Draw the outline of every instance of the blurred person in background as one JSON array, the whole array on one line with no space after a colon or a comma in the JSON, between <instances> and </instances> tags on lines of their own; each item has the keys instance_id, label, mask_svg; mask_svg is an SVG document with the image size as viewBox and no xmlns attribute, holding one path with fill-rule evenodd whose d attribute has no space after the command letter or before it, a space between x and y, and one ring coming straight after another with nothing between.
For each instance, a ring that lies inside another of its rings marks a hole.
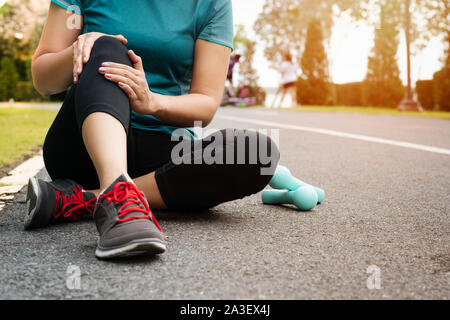
<instances>
[{"instance_id":1,"label":"blurred person in background","mask_svg":"<svg viewBox=\"0 0 450 320\"><path fill-rule=\"evenodd\" d=\"M233 53L230 57L230 61L228 69L227 77L228 85L228 93L230 97L234 97L235 95L235 93L233 87L233 74L234 68L240 61L241 55Z\"/></svg>"},{"instance_id":2,"label":"blurred person in background","mask_svg":"<svg viewBox=\"0 0 450 320\"><path fill-rule=\"evenodd\" d=\"M293 60L290 53L286 53L284 56L284 60L279 67L279 71L281 75L281 84L275 96L274 101L272 107L274 107L278 96L281 92L281 100L278 106L282 106L287 93L289 91L292 101L292 106L294 107L298 105L297 98L297 88L296 84L298 76L297 74L298 66Z\"/></svg>"}]
</instances>

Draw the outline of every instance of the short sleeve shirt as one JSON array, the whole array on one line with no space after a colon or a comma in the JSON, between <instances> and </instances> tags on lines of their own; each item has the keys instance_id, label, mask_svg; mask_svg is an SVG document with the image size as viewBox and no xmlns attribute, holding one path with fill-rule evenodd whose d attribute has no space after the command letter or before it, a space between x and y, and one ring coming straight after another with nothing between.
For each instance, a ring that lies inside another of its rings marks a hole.
<instances>
[{"instance_id":1,"label":"short sleeve shirt","mask_svg":"<svg viewBox=\"0 0 450 320\"><path fill-rule=\"evenodd\" d=\"M233 29L232 6L231 0L135 0L131 1L117 0L51 0L56 4L71 11L82 15L84 23L82 33L97 32L108 34L123 34L128 41L127 47L133 50L142 58L148 84L151 90L161 94L174 96L188 94L192 78L195 40L201 39L231 48L233 51ZM170 133L177 128L168 125L153 116L138 114L132 111L132 127L145 130L152 130Z\"/></svg>"},{"instance_id":2,"label":"short sleeve shirt","mask_svg":"<svg viewBox=\"0 0 450 320\"><path fill-rule=\"evenodd\" d=\"M295 63L287 61L283 61L279 69L282 75L282 84L285 84L297 81L298 76L297 75L297 71L298 67Z\"/></svg>"}]
</instances>

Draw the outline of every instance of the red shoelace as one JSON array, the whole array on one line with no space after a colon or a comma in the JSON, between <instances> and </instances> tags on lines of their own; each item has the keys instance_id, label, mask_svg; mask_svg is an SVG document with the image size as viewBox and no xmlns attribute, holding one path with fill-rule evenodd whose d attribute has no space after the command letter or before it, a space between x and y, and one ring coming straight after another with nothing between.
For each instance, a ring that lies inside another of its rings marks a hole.
<instances>
[{"instance_id":1,"label":"red shoelace","mask_svg":"<svg viewBox=\"0 0 450 320\"><path fill-rule=\"evenodd\" d=\"M56 189L56 201L55 206L53 212L53 217L59 217L70 218L74 220L81 220L82 215L84 211L86 211L92 214L95 206L96 197L86 201L82 200L84 199L82 188L78 185L76 189L71 189L74 193L69 196L64 195L63 193ZM61 209L57 211L57 208L60 200L62 200L62 204Z\"/></svg>"},{"instance_id":2,"label":"red shoelace","mask_svg":"<svg viewBox=\"0 0 450 320\"><path fill-rule=\"evenodd\" d=\"M118 216L119 220L118 221L119 223L128 221L136 219L150 219L154 222L158 229L162 232L162 230L149 207L146 200L145 201L143 192L138 189L133 183L129 182L119 182L114 186L112 191L109 192L102 195L102 199L107 198L109 204L114 201L115 202L122 205L120 208L121 212ZM135 216L119 219L131 212L140 212L144 214L140 216ZM143 204L145 208L141 208L140 204ZM134 204L136 206L129 207Z\"/></svg>"}]
</instances>

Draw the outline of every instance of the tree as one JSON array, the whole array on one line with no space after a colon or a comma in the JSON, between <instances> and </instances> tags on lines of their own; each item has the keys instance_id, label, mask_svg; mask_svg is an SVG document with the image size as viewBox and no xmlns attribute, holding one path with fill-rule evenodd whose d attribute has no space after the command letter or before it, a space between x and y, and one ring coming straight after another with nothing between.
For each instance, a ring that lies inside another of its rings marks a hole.
<instances>
[{"instance_id":1,"label":"tree","mask_svg":"<svg viewBox=\"0 0 450 320\"><path fill-rule=\"evenodd\" d=\"M18 75L14 62L11 58L7 56L3 56L0 61L0 100L7 100L11 98L15 98L16 89L19 76Z\"/></svg>"},{"instance_id":2,"label":"tree","mask_svg":"<svg viewBox=\"0 0 450 320\"><path fill-rule=\"evenodd\" d=\"M380 22L379 28L375 29L375 37L373 50L368 62L368 69L366 77L367 102L371 105L396 107L403 97L403 89L397 59L397 53L399 45L399 37L401 22L402 0L380 0L379 6Z\"/></svg>"},{"instance_id":3,"label":"tree","mask_svg":"<svg viewBox=\"0 0 450 320\"><path fill-rule=\"evenodd\" d=\"M416 0L418 9L421 9L421 14L425 19L427 23L423 29L423 33L431 35L438 36L443 35L447 45L447 55L449 54L450 46L450 0Z\"/></svg>"},{"instance_id":4,"label":"tree","mask_svg":"<svg viewBox=\"0 0 450 320\"><path fill-rule=\"evenodd\" d=\"M425 9L426 13L427 26L428 32L434 35L439 35L443 36L446 43L445 52L443 56L444 65L442 69L435 73L433 80L435 109L450 111L450 2L447 0L417 0L421 2Z\"/></svg>"},{"instance_id":5,"label":"tree","mask_svg":"<svg viewBox=\"0 0 450 320\"><path fill-rule=\"evenodd\" d=\"M314 18L309 24L306 36L305 49L301 59L301 65L303 73L308 80L321 80L328 81L328 69L327 56L325 51L324 42L324 38L323 34L320 20Z\"/></svg>"},{"instance_id":6,"label":"tree","mask_svg":"<svg viewBox=\"0 0 450 320\"><path fill-rule=\"evenodd\" d=\"M237 29L236 34L234 40L234 45L236 53L241 53L240 66L240 70L241 72L240 77L242 83L253 88L257 87L258 77L257 72L253 66L256 43L255 41L249 39L243 25L236 25Z\"/></svg>"},{"instance_id":7,"label":"tree","mask_svg":"<svg viewBox=\"0 0 450 320\"><path fill-rule=\"evenodd\" d=\"M324 34L323 36L321 21L317 19L312 19L308 26L306 37L304 52L301 59L301 66L303 74L306 78L306 87L299 92L300 102L303 104L309 104L322 105L327 104L330 92L329 87L328 63L324 45Z\"/></svg>"},{"instance_id":8,"label":"tree","mask_svg":"<svg viewBox=\"0 0 450 320\"><path fill-rule=\"evenodd\" d=\"M435 104L435 109L438 110L450 111L450 53L448 53L443 69L435 73L433 79L433 92Z\"/></svg>"},{"instance_id":9,"label":"tree","mask_svg":"<svg viewBox=\"0 0 450 320\"><path fill-rule=\"evenodd\" d=\"M32 55L38 43L40 35L48 7L48 1L44 0L23 1L21 0L10 0L1 8L0 15L0 56L7 55L17 58L22 59Z\"/></svg>"},{"instance_id":10,"label":"tree","mask_svg":"<svg viewBox=\"0 0 450 320\"><path fill-rule=\"evenodd\" d=\"M265 56L276 68L282 60L282 53L290 51L295 56L300 56L304 47L307 27L312 17L321 19L325 40L329 40L334 19L341 13L345 11L350 13L357 20L365 20L372 24L378 24L378 14L376 9L383 0L265 0L264 7L257 20L254 27L257 34L265 44ZM413 54L424 47L430 35L444 35L450 49L450 0L413 0L411 10L412 14L411 35L413 42ZM404 13L406 1L392 0L400 5ZM402 26L404 22L404 14L398 14ZM421 23L425 20L426 24Z\"/></svg>"},{"instance_id":11,"label":"tree","mask_svg":"<svg viewBox=\"0 0 450 320\"><path fill-rule=\"evenodd\" d=\"M24 1L20 0L10 0L0 8L0 56L2 63L0 85L0 99L7 99L11 98L24 100L39 97L33 87L31 79L31 58L38 44L43 26L48 6L48 0L42 0Z\"/></svg>"},{"instance_id":12,"label":"tree","mask_svg":"<svg viewBox=\"0 0 450 320\"><path fill-rule=\"evenodd\" d=\"M295 56L301 56L305 43L308 26L311 20L315 18L320 19L322 26L325 40L329 40L333 23L333 18L336 12L349 10L354 17L364 17L366 11L364 7L367 0L266 0L263 9L256 21L254 28L258 36L262 39L265 44L265 55L275 68L280 64L283 58L283 52L290 52Z\"/></svg>"}]
</instances>

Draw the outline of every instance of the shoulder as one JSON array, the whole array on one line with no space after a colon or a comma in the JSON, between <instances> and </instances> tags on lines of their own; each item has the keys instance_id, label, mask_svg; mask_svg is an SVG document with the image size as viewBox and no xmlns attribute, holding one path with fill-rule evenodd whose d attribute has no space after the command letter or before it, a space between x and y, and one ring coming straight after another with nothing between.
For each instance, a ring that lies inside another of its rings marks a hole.
<instances>
[{"instance_id":1,"label":"shoulder","mask_svg":"<svg viewBox=\"0 0 450 320\"><path fill-rule=\"evenodd\" d=\"M232 7L232 1L230 0L210 0L213 2L215 10L226 9L231 9Z\"/></svg>"},{"instance_id":2,"label":"shoulder","mask_svg":"<svg viewBox=\"0 0 450 320\"><path fill-rule=\"evenodd\" d=\"M233 24L232 5L231 0L198 0L197 5L198 5L197 26L198 33L196 38L199 38L227 46L233 50Z\"/></svg>"},{"instance_id":3,"label":"shoulder","mask_svg":"<svg viewBox=\"0 0 450 320\"><path fill-rule=\"evenodd\" d=\"M69 9L73 11L74 11L74 7L82 8L83 0L50 0L54 3L64 8L65 9Z\"/></svg>"},{"instance_id":4,"label":"shoulder","mask_svg":"<svg viewBox=\"0 0 450 320\"><path fill-rule=\"evenodd\" d=\"M198 0L198 3L208 5L213 7L230 6L232 5L232 0Z\"/></svg>"},{"instance_id":5,"label":"shoulder","mask_svg":"<svg viewBox=\"0 0 450 320\"><path fill-rule=\"evenodd\" d=\"M199 9L199 14L205 18L213 16L219 12L227 11L231 11L232 9L232 1L230 0L198 0L197 5Z\"/></svg>"}]
</instances>

